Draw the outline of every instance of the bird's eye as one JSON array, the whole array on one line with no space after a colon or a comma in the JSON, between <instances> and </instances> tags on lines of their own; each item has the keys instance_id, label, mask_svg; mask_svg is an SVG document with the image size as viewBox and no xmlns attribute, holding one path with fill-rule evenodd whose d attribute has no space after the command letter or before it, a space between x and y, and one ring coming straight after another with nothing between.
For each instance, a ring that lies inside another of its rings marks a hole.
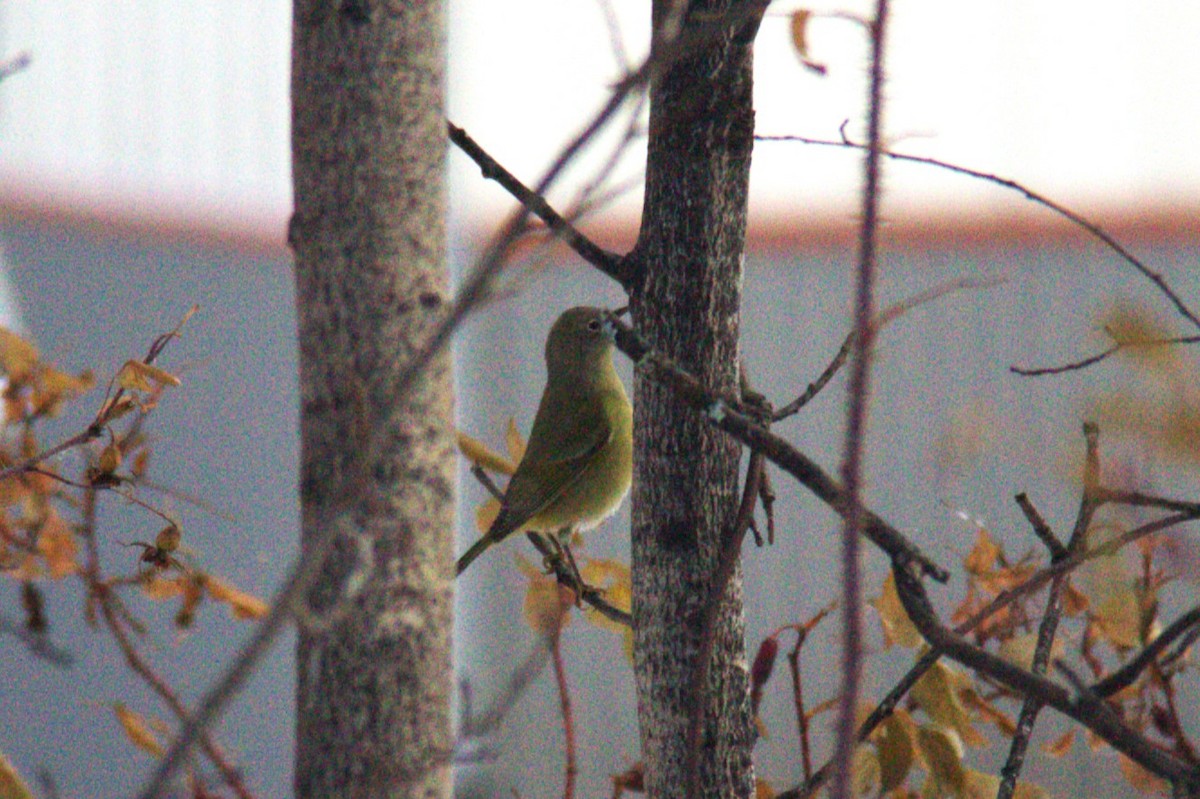
<instances>
[{"instance_id":1,"label":"bird's eye","mask_svg":"<svg viewBox=\"0 0 1200 799\"><path fill-rule=\"evenodd\" d=\"M590 319L587 324L588 329L593 332L601 330L601 324L600 320L596 319Z\"/></svg>"}]
</instances>

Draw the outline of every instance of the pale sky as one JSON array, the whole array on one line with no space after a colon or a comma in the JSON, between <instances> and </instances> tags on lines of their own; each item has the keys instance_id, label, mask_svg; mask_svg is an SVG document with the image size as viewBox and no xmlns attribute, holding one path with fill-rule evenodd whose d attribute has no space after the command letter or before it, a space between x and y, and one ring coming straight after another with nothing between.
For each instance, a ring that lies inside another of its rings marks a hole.
<instances>
[{"instance_id":1,"label":"pale sky","mask_svg":"<svg viewBox=\"0 0 1200 799\"><path fill-rule=\"evenodd\" d=\"M17 186L141 207L174 209L216 219L282 221L290 203L287 108L290 3L213 0L197 4L139 0L11 0L0 7L0 53L31 52L34 62L26 72L0 84L0 180L10 191ZM1200 121L1199 71L1200 5L1159 0L921 0L895 0L890 41L887 130L897 149L938 157L1010 177L1086 209L1145 203L1195 205L1200 197L1200 150L1193 145ZM451 117L521 177L532 182L559 148L597 107L622 69L606 21L605 4L616 18L627 59L637 59L645 51L649 4L643 0L457 0L450 5ZM810 26L810 51L830 69L823 79L802 68L790 43L789 14L797 8L864 14L869 3L813 1L772 6L756 44L758 131L832 138L847 118L851 135L861 132L865 42L861 27L842 18L817 17ZM754 153L753 196L758 209L852 212L859 159L845 152L792 144L761 144ZM923 168L891 168L886 186L894 214L933 205L961 209L1013 200L995 189ZM457 155L452 158L457 219L477 220L498 214L510 202ZM640 151L626 159L623 175L640 173ZM636 191L624 209L637 209Z\"/></svg>"}]
</instances>

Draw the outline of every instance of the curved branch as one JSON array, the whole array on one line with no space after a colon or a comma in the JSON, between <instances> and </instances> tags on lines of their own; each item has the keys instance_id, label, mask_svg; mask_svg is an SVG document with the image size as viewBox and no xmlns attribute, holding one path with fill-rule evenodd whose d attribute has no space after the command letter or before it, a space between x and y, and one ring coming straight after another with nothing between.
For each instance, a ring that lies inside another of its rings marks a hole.
<instances>
[{"instance_id":1,"label":"curved branch","mask_svg":"<svg viewBox=\"0 0 1200 799\"><path fill-rule=\"evenodd\" d=\"M1199 329L1200 319L1169 285L1160 273L1155 272L1118 242L1100 226L1079 214L1014 180L929 157L902 154L885 150L880 153L891 159L937 167L959 174L987 181L1011 190L1065 218L1099 240L1154 284L1175 307L1178 313ZM757 141L789 141L813 145L857 149L867 149L868 145L856 143L845 136L843 124L843 136L841 140L826 140L793 135L783 136L755 136Z\"/></svg>"}]
</instances>

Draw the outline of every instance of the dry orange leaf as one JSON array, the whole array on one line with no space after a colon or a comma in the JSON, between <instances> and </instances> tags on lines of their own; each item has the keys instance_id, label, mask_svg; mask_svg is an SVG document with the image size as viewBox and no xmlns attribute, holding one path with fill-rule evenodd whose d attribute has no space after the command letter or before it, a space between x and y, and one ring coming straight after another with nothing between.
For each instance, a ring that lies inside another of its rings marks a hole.
<instances>
[{"instance_id":1,"label":"dry orange leaf","mask_svg":"<svg viewBox=\"0 0 1200 799\"><path fill-rule=\"evenodd\" d=\"M60 516L51 509L38 533L38 550L45 560L49 575L54 579L59 579L74 573L79 569L76 560L78 548L72 533Z\"/></svg>"},{"instance_id":2,"label":"dry orange leaf","mask_svg":"<svg viewBox=\"0 0 1200 799\"><path fill-rule=\"evenodd\" d=\"M501 506L500 501L494 498L491 498L476 508L475 513L475 520L476 528L481 534L486 533L500 512Z\"/></svg>"},{"instance_id":3,"label":"dry orange leaf","mask_svg":"<svg viewBox=\"0 0 1200 799\"><path fill-rule=\"evenodd\" d=\"M172 598L182 595L185 590L185 582L190 584L191 578L179 576L165 578L150 573L146 578L141 580L140 585L147 597L153 600L163 600Z\"/></svg>"},{"instance_id":4,"label":"dry orange leaf","mask_svg":"<svg viewBox=\"0 0 1200 799\"><path fill-rule=\"evenodd\" d=\"M1056 739L1046 742L1042 747L1042 751L1046 754L1053 757L1061 757L1066 755L1072 747L1075 739L1075 731L1073 728L1068 730Z\"/></svg>"},{"instance_id":5,"label":"dry orange leaf","mask_svg":"<svg viewBox=\"0 0 1200 799\"><path fill-rule=\"evenodd\" d=\"M997 563L1002 551L985 528L980 528L977 535L975 544L964 562L964 567L970 574L979 575L985 574L993 570Z\"/></svg>"},{"instance_id":6,"label":"dry orange leaf","mask_svg":"<svg viewBox=\"0 0 1200 799\"><path fill-rule=\"evenodd\" d=\"M146 752L156 756L161 756L165 753L163 747L145 719L139 714L126 707L123 703L114 702L112 707L128 738L139 748Z\"/></svg>"},{"instance_id":7,"label":"dry orange leaf","mask_svg":"<svg viewBox=\"0 0 1200 799\"><path fill-rule=\"evenodd\" d=\"M225 603L229 606L234 617L240 619L251 619L260 618L266 615L269 609L268 603L248 593L242 591L221 580L210 575L206 575L203 580L203 586L208 595L217 601Z\"/></svg>"}]
</instances>

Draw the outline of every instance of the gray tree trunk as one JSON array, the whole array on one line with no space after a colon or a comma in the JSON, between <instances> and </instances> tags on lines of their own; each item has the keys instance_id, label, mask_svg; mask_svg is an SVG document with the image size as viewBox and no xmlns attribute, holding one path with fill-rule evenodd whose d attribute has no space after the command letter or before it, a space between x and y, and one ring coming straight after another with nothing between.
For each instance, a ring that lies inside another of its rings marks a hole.
<instances>
[{"instance_id":1,"label":"gray tree trunk","mask_svg":"<svg viewBox=\"0 0 1200 799\"><path fill-rule=\"evenodd\" d=\"M674 359L710 386L731 391L737 387L742 264L753 131L751 42L758 25L753 14L671 65L652 85L646 189L641 230L632 261L642 272L632 291L631 308L636 325L657 350ZM681 797L687 784L687 724L693 701L689 688L701 634L701 618L717 563L722 532L732 524L738 504L739 446L679 404L668 390L640 378L635 385L635 474L633 496L633 601L638 707L649 797ZM700 759L701 797L748 797L753 791L751 751L755 736L750 710L739 568L720 610L704 700L705 710ZM686 29L703 24L738 1L693 2ZM654 0L654 28L660 32L671 1Z\"/></svg>"},{"instance_id":2,"label":"gray tree trunk","mask_svg":"<svg viewBox=\"0 0 1200 799\"><path fill-rule=\"evenodd\" d=\"M389 390L398 372L416 357L427 330L444 310L448 285L444 257L444 10L437 0L385 4L372 0L296 0L294 12L292 97L295 210L290 235L296 258L301 374L301 492L305 547L336 517L349 520L301 618L298 646L297 728L295 790L300 799L449 796L451 789L449 754L453 743L450 720L454 461L451 370L448 354L436 357L413 389L398 397Z\"/></svg>"}]
</instances>

